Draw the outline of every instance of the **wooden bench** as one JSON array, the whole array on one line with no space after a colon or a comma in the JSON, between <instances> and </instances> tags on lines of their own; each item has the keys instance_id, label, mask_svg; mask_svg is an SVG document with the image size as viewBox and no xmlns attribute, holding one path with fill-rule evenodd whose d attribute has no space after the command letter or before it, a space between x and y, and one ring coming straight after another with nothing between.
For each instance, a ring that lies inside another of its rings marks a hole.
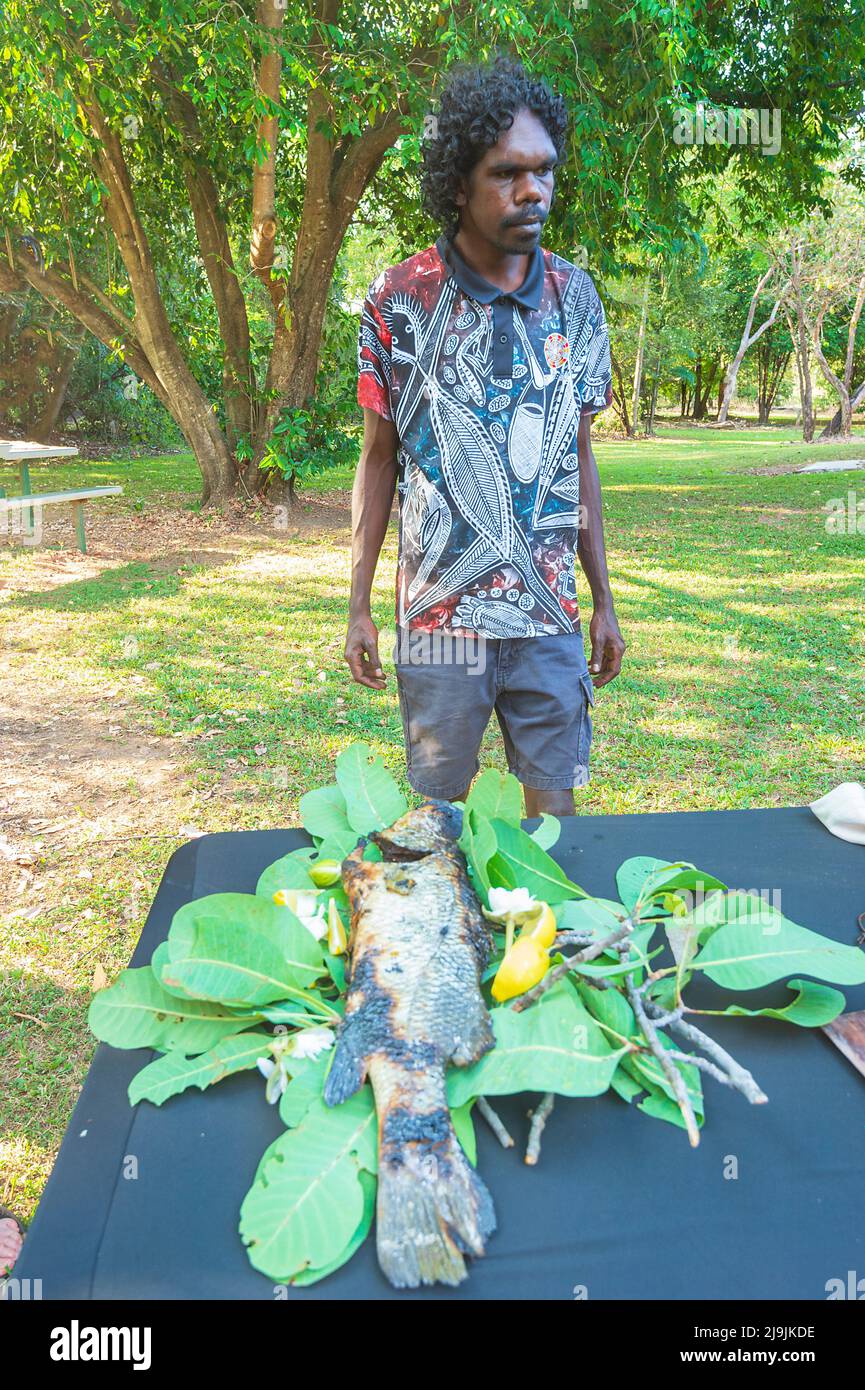
<instances>
[{"instance_id":1,"label":"wooden bench","mask_svg":"<svg viewBox=\"0 0 865 1390\"><path fill-rule=\"evenodd\" d=\"M104 496L122 494L123 488L119 484L92 488L24 495L7 499L0 488L0 533L8 533L8 514L18 511L22 514L22 537L35 536L34 510L44 506L69 502L72 506L79 547L82 553L86 553L86 544L84 522L84 502Z\"/></svg>"}]
</instances>

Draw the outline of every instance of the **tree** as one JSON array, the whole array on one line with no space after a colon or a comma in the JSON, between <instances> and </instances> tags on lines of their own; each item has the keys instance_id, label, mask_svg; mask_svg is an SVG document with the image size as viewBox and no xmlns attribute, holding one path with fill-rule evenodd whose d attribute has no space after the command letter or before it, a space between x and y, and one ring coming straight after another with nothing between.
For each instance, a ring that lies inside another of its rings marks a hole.
<instances>
[{"instance_id":1,"label":"tree","mask_svg":"<svg viewBox=\"0 0 865 1390\"><path fill-rule=\"evenodd\" d=\"M0 13L0 58L10 139L0 164L0 204L8 240L0 293L31 287L109 347L162 402L183 431L202 472L204 501L242 493L292 497L293 466L283 444L315 421L321 341L331 278L346 232L373 192L410 254L432 230L419 216L414 187L422 129L440 75L455 58L483 59L502 44L555 83L574 112L571 159L564 173L547 244L567 255L582 243L601 273L611 270L624 247L674 253L696 229L695 188L709 196L720 171L736 163L751 216L778 205L806 209L840 131L858 118L858 92L848 76L865 55L865 20L844 1L767 0L745 18L735 0L694 0L690 6L659 7L655 0L599 4L574 12L547 0L476 10L465 0L418 0L396 7L374 0L184 0L62 0L40 7L8 0ZM783 110L789 133L775 159L755 149L683 147L671 140L677 107L698 101L765 106L767 96ZM22 249L23 234L34 234L45 256L42 270ZM214 341L213 354L205 361L200 338ZM213 327L199 333L202 314Z\"/></svg>"}]
</instances>

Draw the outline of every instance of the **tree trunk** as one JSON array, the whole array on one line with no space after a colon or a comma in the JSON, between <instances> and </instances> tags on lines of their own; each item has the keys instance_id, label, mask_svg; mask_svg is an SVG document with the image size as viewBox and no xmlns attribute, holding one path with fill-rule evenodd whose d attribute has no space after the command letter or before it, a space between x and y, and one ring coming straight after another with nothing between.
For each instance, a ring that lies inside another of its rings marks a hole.
<instances>
[{"instance_id":1,"label":"tree trunk","mask_svg":"<svg viewBox=\"0 0 865 1390\"><path fill-rule=\"evenodd\" d=\"M818 437L818 441L834 437L840 434L842 425L842 412L840 407L830 421ZM851 401L851 414L865 399L865 381L854 392Z\"/></svg>"},{"instance_id":2,"label":"tree trunk","mask_svg":"<svg viewBox=\"0 0 865 1390\"><path fill-rule=\"evenodd\" d=\"M633 385L632 406L633 436L637 433L639 417L639 409L642 381L643 365L648 309L650 280L647 276L644 288Z\"/></svg>"},{"instance_id":3,"label":"tree trunk","mask_svg":"<svg viewBox=\"0 0 865 1390\"><path fill-rule=\"evenodd\" d=\"M753 334L751 331L759 297L768 282L776 272L776 268L773 264L760 279L753 293L739 347L727 371L721 406L718 415L718 423L725 423L734 392L741 363L748 350L774 322L789 284L785 285L778 296L769 316Z\"/></svg>"},{"instance_id":4,"label":"tree trunk","mask_svg":"<svg viewBox=\"0 0 865 1390\"><path fill-rule=\"evenodd\" d=\"M74 342L68 345L62 350L57 364L50 376L46 394L39 416L33 424L28 426L28 436L37 442L48 443L55 428L65 400L70 379L80 351L82 334Z\"/></svg>"}]
</instances>

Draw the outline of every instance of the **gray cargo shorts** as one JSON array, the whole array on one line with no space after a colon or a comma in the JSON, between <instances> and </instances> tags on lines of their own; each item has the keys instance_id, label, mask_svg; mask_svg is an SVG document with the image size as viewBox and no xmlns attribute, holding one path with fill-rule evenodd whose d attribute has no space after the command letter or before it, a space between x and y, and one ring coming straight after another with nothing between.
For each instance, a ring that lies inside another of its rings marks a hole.
<instances>
[{"instance_id":1,"label":"gray cargo shorts","mask_svg":"<svg viewBox=\"0 0 865 1390\"><path fill-rule=\"evenodd\" d=\"M564 789L588 783L594 695L581 632L504 639L436 633L398 631L393 654L406 749L407 781L420 794L449 800L461 795L479 769L479 748L493 709L501 729L509 769L524 786L539 789Z\"/></svg>"}]
</instances>

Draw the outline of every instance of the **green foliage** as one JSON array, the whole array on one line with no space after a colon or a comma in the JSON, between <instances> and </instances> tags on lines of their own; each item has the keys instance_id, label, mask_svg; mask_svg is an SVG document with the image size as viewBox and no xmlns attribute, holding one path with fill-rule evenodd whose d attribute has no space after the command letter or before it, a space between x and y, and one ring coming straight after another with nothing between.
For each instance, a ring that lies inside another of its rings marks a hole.
<instances>
[{"instance_id":1,"label":"green foliage","mask_svg":"<svg viewBox=\"0 0 865 1390\"><path fill-rule=\"evenodd\" d=\"M273 1280L311 1285L349 1260L370 1231L375 1201L378 1120L369 1083L339 1107L327 1107L321 1098L333 1051L302 1049L306 1029L311 1042L343 1016L344 961L327 953L297 916L271 899L277 888L314 889L308 868L331 846L347 854L361 835L390 826L407 808L395 782L367 744L357 743L337 756L335 783L305 793L300 806L313 845L282 856L259 877L256 894L216 893L179 908L149 967L125 970L114 985L93 997L89 1023L97 1037L116 1046L154 1048L165 1054L143 1068L129 1086L130 1103L161 1104L193 1086L203 1090L226 1077L269 1061L268 1099L277 1100L285 1131L265 1152L241 1209L240 1230L253 1266ZM590 1098L610 1089L651 1118L686 1126L671 1078L643 1035L627 989L645 984L645 970L654 969L643 996L666 1009L676 1006L693 971L701 970L720 987L747 990L784 978L794 969L843 984L865 981L862 953L802 928L748 894L736 893L690 864L643 857L627 859L616 875L621 901L590 897L570 881L540 841L554 844L559 822L545 816L539 838L522 831L517 780L491 770L479 777L463 809L462 847L482 901L495 879L554 903L558 932L582 932L598 943L627 921L627 951L611 948L571 969L526 1008L491 1007L496 1046L471 1066L449 1070L447 1090L455 1131L471 1163L478 1159L471 1110L477 1097L528 1091ZM748 1008L735 1002L722 1009L689 1011L716 1016L759 1016L814 1028L832 1020L845 1007L842 993L812 980L793 978L794 1000L781 1007ZM658 1038L687 1093L698 1127L705 1116L700 1072L660 1023ZM345 891L337 883L318 895L345 905ZM673 947L674 966L653 966L663 949ZM689 908L685 896L707 891ZM658 932L665 943L651 948Z\"/></svg>"}]
</instances>

